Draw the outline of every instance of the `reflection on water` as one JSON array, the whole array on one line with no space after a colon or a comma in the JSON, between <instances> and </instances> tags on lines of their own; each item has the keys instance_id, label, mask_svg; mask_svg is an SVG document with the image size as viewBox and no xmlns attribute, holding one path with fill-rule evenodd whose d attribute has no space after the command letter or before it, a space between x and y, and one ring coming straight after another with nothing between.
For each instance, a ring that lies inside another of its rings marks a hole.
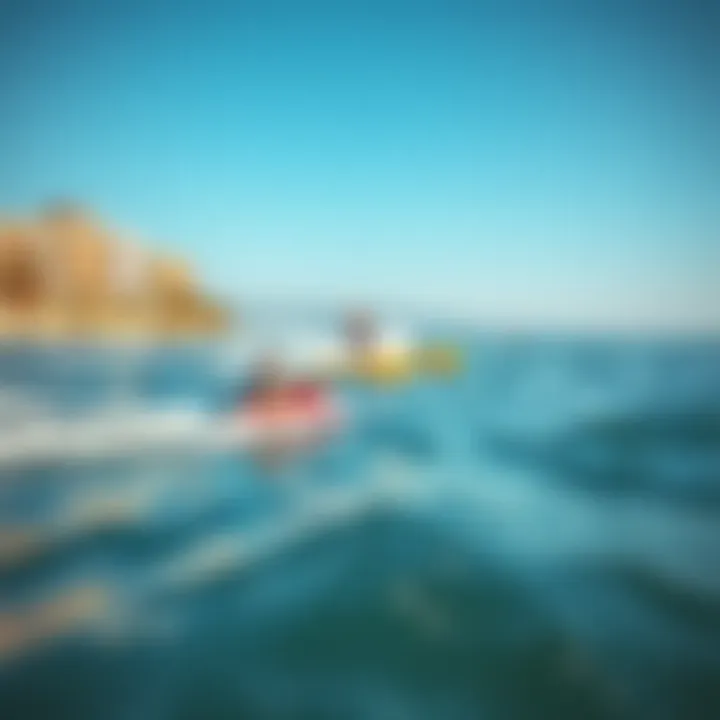
<instances>
[{"instance_id":1,"label":"reflection on water","mask_svg":"<svg viewBox=\"0 0 720 720\"><path fill-rule=\"evenodd\" d=\"M71 464L0 468L0 710L3 718L538 718L713 717L720 711L720 371L719 344L477 339L461 340L469 352L468 373L449 381L427 380L389 391L358 387L343 389L356 417L346 436L277 476L266 476L239 452L176 453ZM118 403L148 410L170 401L221 408L229 387L226 367L209 347L121 357L110 351L4 349L0 355L3 424L7 427L49 414L99 413Z\"/></svg>"}]
</instances>

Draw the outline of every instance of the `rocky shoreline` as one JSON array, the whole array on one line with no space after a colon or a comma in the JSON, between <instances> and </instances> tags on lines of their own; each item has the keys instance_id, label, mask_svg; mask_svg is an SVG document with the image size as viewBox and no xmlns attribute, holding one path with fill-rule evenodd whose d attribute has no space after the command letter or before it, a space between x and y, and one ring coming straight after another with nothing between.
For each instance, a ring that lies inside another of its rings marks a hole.
<instances>
[{"instance_id":1,"label":"rocky shoreline","mask_svg":"<svg viewBox=\"0 0 720 720\"><path fill-rule=\"evenodd\" d=\"M148 340L197 339L215 336L227 330L231 322L230 312L202 290L188 265L179 257L155 252L110 230L87 212L63 203L49 208L30 219L0 221L0 340L144 339Z\"/></svg>"}]
</instances>

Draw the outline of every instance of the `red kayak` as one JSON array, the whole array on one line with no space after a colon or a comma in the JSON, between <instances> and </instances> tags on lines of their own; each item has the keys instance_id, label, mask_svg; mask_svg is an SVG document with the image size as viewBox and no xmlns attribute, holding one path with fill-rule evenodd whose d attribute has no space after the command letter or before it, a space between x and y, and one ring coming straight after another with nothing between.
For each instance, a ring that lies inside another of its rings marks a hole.
<instances>
[{"instance_id":1,"label":"red kayak","mask_svg":"<svg viewBox=\"0 0 720 720\"><path fill-rule=\"evenodd\" d=\"M236 415L244 426L263 435L267 433L270 437L287 433L313 436L337 429L342 423L342 415L336 401L322 389L310 383L296 383L273 397L260 397L250 398Z\"/></svg>"}]
</instances>

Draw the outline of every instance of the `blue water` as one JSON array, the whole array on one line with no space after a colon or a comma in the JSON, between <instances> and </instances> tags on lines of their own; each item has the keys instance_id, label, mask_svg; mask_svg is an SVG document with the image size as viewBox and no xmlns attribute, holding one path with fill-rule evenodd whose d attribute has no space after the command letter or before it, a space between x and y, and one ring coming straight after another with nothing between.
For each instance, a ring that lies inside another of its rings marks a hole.
<instances>
[{"instance_id":1,"label":"blue water","mask_svg":"<svg viewBox=\"0 0 720 720\"><path fill-rule=\"evenodd\" d=\"M344 718L472 719L477 718L710 718L720 716L720 344L710 341L662 342L456 337L468 353L468 371L453 380L429 379L391 390L347 386L343 390L358 419L345 436L273 477L238 454L134 458L84 465L1 471L0 522L6 527L58 528L57 519L97 493L139 497L133 512L108 526L82 514L33 554L0 567L2 608L28 608L88 583L108 590L114 603L93 623L6 659L0 670L0 717L101 719ZM52 404L57 412L92 411L132 389L149 406L172 401L219 408L231 384L213 369L213 349L173 350L129 362L108 353L6 349L0 355L2 385ZM362 490L383 474L402 481L392 501L364 503L360 493L353 513L326 516L278 544L264 541L289 527L303 505L340 487ZM192 557L216 547L219 537L229 548L225 560L192 573Z\"/></svg>"}]
</instances>

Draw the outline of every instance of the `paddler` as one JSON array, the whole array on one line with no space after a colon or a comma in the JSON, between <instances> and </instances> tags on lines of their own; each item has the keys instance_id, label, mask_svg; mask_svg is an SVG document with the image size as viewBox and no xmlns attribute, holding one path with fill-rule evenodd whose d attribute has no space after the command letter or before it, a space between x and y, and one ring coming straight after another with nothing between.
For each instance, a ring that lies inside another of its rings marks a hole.
<instances>
[{"instance_id":1,"label":"paddler","mask_svg":"<svg viewBox=\"0 0 720 720\"><path fill-rule=\"evenodd\" d=\"M344 324L345 336L351 356L355 358L366 357L374 352L379 344L379 334L376 322L372 315L366 311L354 311L348 314Z\"/></svg>"},{"instance_id":2,"label":"paddler","mask_svg":"<svg viewBox=\"0 0 720 720\"><path fill-rule=\"evenodd\" d=\"M344 331L349 371L371 382L395 384L410 379L414 375L428 375L436 377L450 377L458 373L462 368L462 358L459 350L451 346L436 344L418 346L407 337L381 332L372 314L366 311L354 311L345 318Z\"/></svg>"},{"instance_id":3,"label":"paddler","mask_svg":"<svg viewBox=\"0 0 720 720\"><path fill-rule=\"evenodd\" d=\"M255 414L259 412L267 411L279 405L287 393L287 382L284 376L282 365L277 358L271 355L267 355L259 360L251 371L248 383L244 386L236 399L236 408L239 412Z\"/></svg>"},{"instance_id":4,"label":"paddler","mask_svg":"<svg viewBox=\"0 0 720 720\"><path fill-rule=\"evenodd\" d=\"M280 419L290 400L290 383L286 377L283 365L275 355L268 354L259 359L251 370L248 381L235 399L235 411L239 421L252 425L256 424L268 430ZM252 454L259 465L269 471L277 470L289 460L292 454L289 447L270 432L266 436L262 435L253 445Z\"/></svg>"},{"instance_id":5,"label":"paddler","mask_svg":"<svg viewBox=\"0 0 720 720\"><path fill-rule=\"evenodd\" d=\"M285 412L304 411L312 411L326 396L324 387L317 381L306 379L289 379L282 364L276 357L269 355L262 358L251 372L249 382L242 390L237 400L237 408L240 412L269 417Z\"/></svg>"},{"instance_id":6,"label":"paddler","mask_svg":"<svg viewBox=\"0 0 720 720\"><path fill-rule=\"evenodd\" d=\"M373 315L369 311L357 310L347 314L343 324L343 332L345 340L348 369L351 373L369 381L383 383L387 382L392 383L408 379L412 373L410 364L411 356L409 344L401 338L393 337L381 332Z\"/></svg>"}]
</instances>

